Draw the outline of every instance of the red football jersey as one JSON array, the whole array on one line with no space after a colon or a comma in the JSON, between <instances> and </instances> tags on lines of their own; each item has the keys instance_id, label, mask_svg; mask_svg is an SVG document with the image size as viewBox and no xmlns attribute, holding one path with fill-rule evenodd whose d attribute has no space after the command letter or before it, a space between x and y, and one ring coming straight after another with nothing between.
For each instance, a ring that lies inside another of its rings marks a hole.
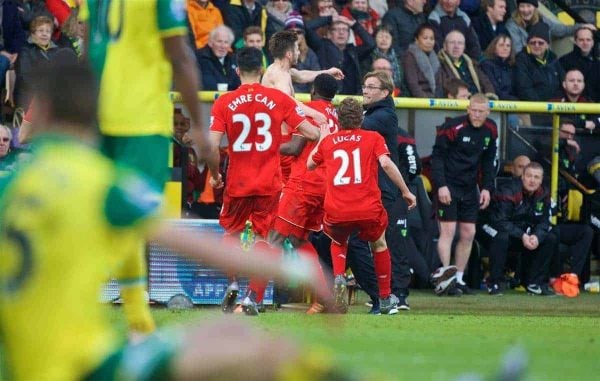
<instances>
[{"instance_id":1,"label":"red football jersey","mask_svg":"<svg viewBox=\"0 0 600 381\"><path fill-rule=\"evenodd\" d=\"M314 163L325 165L326 175L326 192L324 204L324 208L328 221L335 222L345 222L369 219L377 215L383 207L381 201L381 194L378 184L378 158L382 155L390 155L389 151L382 136L376 132L359 129L353 130L342 130L324 138L313 158Z\"/></svg>"},{"instance_id":2,"label":"red football jersey","mask_svg":"<svg viewBox=\"0 0 600 381\"><path fill-rule=\"evenodd\" d=\"M316 145L318 141L307 141L302 151L295 159L291 168L291 173L288 184L296 189L301 188L303 192L322 196L325 192L325 170L323 166L319 166L316 170L308 171L307 166L307 161L310 154ZM315 100L306 104L313 109L320 112L326 116L328 120L329 130L329 134L333 134L339 130L336 108L329 101L321 100ZM318 130L316 123L310 118L308 118Z\"/></svg>"},{"instance_id":3,"label":"red football jersey","mask_svg":"<svg viewBox=\"0 0 600 381\"><path fill-rule=\"evenodd\" d=\"M282 137L281 132L281 122L286 122L293 131L306 119L302 110L298 107L293 99L279 90L265 87L257 83L241 85L237 90L220 96L213 105L211 119L211 130L225 133L228 139L229 162L226 179L226 190L230 197L269 195L281 191L282 186L279 149Z\"/></svg>"}]
</instances>

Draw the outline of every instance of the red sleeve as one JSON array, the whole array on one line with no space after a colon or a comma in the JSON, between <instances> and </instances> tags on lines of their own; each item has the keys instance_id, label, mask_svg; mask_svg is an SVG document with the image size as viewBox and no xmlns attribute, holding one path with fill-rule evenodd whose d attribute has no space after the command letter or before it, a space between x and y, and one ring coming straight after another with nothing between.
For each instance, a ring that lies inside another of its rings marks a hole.
<instances>
[{"instance_id":1,"label":"red sleeve","mask_svg":"<svg viewBox=\"0 0 600 381\"><path fill-rule=\"evenodd\" d=\"M302 122L306 120L306 117L301 107L297 105L295 101L290 97L281 93L282 104L285 108L284 114L284 121L290 126L292 134L297 132L297 128Z\"/></svg>"},{"instance_id":2,"label":"red sleeve","mask_svg":"<svg viewBox=\"0 0 600 381\"><path fill-rule=\"evenodd\" d=\"M223 112L225 104L223 102L219 102L223 97L219 97L214 103L212 108L212 112L210 122L210 131L226 133L226 126L225 113Z\"/></svg>"},{"instance_id":3,"label":"red sleeve","mask_svg":"<svg viewBox=\"0 0 600 381\"><path fill-rule=\"evenodd\" d=\"M60 28L62 26L69 16L71 12L69 5L62 0L45 0L46 7L57 20Z\"/></svg>"},{"instance_id":4,"label":"red sleeve","mask_svg":"<svg viewBox=\"0 0 600 381\"><path fill-rule=\"evenodd\" d=\"M375 154L377 158L378 158L383 155L390 155L389 149L388 148L383 137L375 132L374 137L375 141L374 148Z\"/></svg>"}]
</instances>

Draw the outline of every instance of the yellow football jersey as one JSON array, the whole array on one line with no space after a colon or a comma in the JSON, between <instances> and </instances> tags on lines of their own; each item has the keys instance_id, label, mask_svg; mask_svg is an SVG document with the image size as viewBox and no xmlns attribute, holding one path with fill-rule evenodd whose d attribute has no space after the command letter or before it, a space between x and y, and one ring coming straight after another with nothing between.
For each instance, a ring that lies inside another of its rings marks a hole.
<instances>
[{"instance_id":1,"label":"yellow football jersey","mask_svg":"<svg viewBox=\"0 0 600 381\"><path fill-rule=\"evenodd\" d=\"M163 49L161 38L187 34L185 0L131 0L110 1L84 0L80 18L88 23L90 60L100 80L100 127L103 134L111 136L134 136L160 134L170 136L172 129L173 106L169 96L172 80L172 69Z\"/></svg>"},{"instance_id":2,"label":"yellow football jersey","mask_svg":"<svg viewBox=\"0 0 600 381\"><path fill-rule=\"evenodd\" d=\"M156 218L161 198L158 190L132 172L115 167L113 163L92 149L71 138L55 135L40 138L34 143L35 151L27 163L7 177L0 178L0 335L10 379L21 380L77 380L92 370L112 351L120 345L121 341L105 316L105 307L99 301L101 287L111 272L123 261L123 247L137 245Z\"/></svg>"}]
</instances>

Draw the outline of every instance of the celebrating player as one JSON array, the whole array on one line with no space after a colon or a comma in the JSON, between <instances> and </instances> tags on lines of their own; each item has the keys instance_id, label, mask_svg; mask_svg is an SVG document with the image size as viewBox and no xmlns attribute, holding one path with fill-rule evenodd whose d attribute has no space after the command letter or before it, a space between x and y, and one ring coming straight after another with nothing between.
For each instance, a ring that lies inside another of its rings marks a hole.
<instances>
[{"instance_id":1,"label":"celebrating player","mask_svg":"<svg viewBox=\"0 0 600 381\"><path fill-rule=\"evenodd\" d=\"M326 176L326 192L324 204L325 215L323 221L324 232L332 239L331 249L334 277L334 296L336 308L344 313L347 309L347 302L345 274L349 235L357 230L359 238L369 241L373 255L379 290L381 314L397 314L398 298L391 293L391 263L390 254L385 241L385 230L387 226L387 214L381 202L381 197L378 185L378 162L393 182L400 190L409 207L413 209L416 205L416 198L408 189L397 167L389 157L389 151L384 140L378 133L360 129L363 118L362 105L351 97L342 101L338 109L341 130L322 139L316 151L309 158L307 164L309 169L314 169L321 164L325 166Z\"/></svg>"},{"instance_id":2,"label":"celebrating player","mask_svg":"<svg viewBox=\"0 0 600 381\"><path fill-rule=\"evenodd\" d=\"M220 145L223 135L227 135L229 146L229 159L228 178L224 193L223 206L219 220L229 238L237 239L237 234L244 230L247 220L251 222L258 241L256 246L268 248L265 238L272 225L282 187L279 149L281 142L281 123L284 122L311 140L319 139L319 132L304 116L303 112L292 98L278 90L265 87L259 83L262 72L261 52L257 49L248 47L238 51L238 71L242 84L237 90L223 95L216 100L212 108L211 139L215 146ZM251 281L249 287L250 295L244 299L242 306L247 315L258 315L257 303L261 303L266 281L256 279ZM225 297L233 303L236 299Z\"/></svg>"}]
</instances>

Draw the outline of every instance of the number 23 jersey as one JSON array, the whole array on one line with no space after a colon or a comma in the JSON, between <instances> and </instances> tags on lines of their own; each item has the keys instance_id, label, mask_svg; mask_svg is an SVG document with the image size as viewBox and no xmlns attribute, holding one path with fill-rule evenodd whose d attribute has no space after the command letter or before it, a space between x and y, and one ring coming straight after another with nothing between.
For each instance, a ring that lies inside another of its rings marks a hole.
<instances>
[{"instance_id":1,"label":"number 23 jersey","mask_svg":"<svg viewBox=\"0 0 600 381\"><path fill-rule=\"evenodd\" d=\"M381 194L378 184L378 157L390 154L383 138L376 132L356 129L352 130L343 130L324 138L312 160L318 165L324 165L326 173L326 192L324 206L327 219L332 222L344 222L370 219L377 215L383 207L381 203Z\"/></svg>"},{"instance_id":2,"label":"number 23 jersey","mask_svg":"<svg viewBox=\"0 0 600 381\"><path fill-rule=\"evenodd\" d=\"M228 139L229 157L229 163L226 180L226 192L231 197L243 197L248 196L271 195L281 191L282 183L279 148L281 143L281 122L286 122L293 132L306 119L303 112L292 98L277 89L268 88L256 83L242 85L237 90L220 96L213 105L210 131L225 133Z\"/></svg>"}]
</instances>

